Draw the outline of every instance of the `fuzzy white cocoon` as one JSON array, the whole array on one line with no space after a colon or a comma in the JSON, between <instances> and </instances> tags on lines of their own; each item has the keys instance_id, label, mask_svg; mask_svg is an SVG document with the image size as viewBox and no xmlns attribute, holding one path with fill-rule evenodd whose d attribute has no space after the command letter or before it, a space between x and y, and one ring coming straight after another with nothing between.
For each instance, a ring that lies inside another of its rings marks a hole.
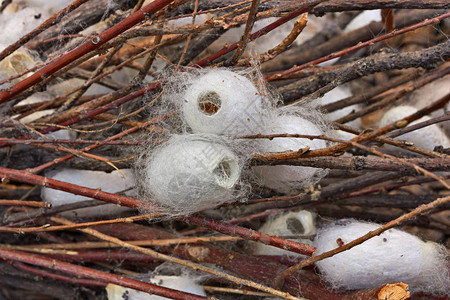
<instances>
[{"instance_id":1,"label":"fuzzy white cocoon","mask_svg":"<svg viewBox=\"0 0 450 300\"><path fill-rule=\"evenodd\" d=\"M124 179L118 171L115 171L108 173L100 171L80 170L66 168L60 170L47 172L45 177L95 189L100 189L105 192L114 193L120 192L135 187L134 173L129 169L125 169L121 170L125 177ZM49 188L41 188L41 196L43 201L50 202L53 206L57 206L89 200L90 198L61 191Z\"/></svg>"},{"instance_id":2,"label":"fuzzy white cocoon","mask_svg":"<svg viewBox=\"0 0 450 300\"><path fill-rule=\"evenodd\" d=\"M213 141L211 137L195 135L175 135L168 142L153 151L152 155L143 164L145 180L144 187L151 196L153 202L157 203L160 207L169 209L170 211L187 213L213 207L230 199L231 193L240 176L239 158L226 146L218 142Z\"/></svg>"},{"instance_id":3,"label":"fuzzy white cocoon","mask_svg":"<svg viewBox=\"0 0 450 300\"><path fill-rule=\"evenodd\" d=\"M403 282L407 284L412 292L422 291L435 294L446 294L450 292L450 275L447 266L448 252L446 248L431 242L424 242L415 236L397 229L391 229L386 232L348 250L316 263L322 275L334 288L357 289L371 289L388 283ZM343 243L347 243L364 235L370 231L377 229L380 225L372 223L361 222L350 219L338 221L334 224L318 231L314 246L318 247L315 256L338 247L336 240L341 239Z\"/></svg>"},{"instance_id":4,"label":"fuzzy white cocoon","mask_svg":"<svg viewBox=\"0 0 450 300\"><path fill-rule=\"evenodd\" d=\"M267 187L282 193L288 193L316 182L324 173L322 169L309 167L297 166L278 165L276 166L256 166L251 169L258 178L260 184ZM264 135L277 134L282 134L286 133L291 134L320 135L322 134L321 130L315 125L309 121L294 115L282 115L273 118L267 122L265 127L260 129L260 133ZM325 141L316 139L313 140L300 138L275 138L271 140L267 139L255 139L255 146L257 151L267 153L274 152L297 151L308 146L312 150L326 147Z\"/></svg>"},{"instance_id":5,"label":"fuzzy white cocoon","mask_svg":"<svg viewBox=\"0 0 450 300\"><path fill-rule=\"evenodd\" d=\"M407 140L413 142L415 146L417 146L426 149L433 150L435 146L441 145L445 148L450 147L450 141L446 134L442 131L440 127L435 124L419 129L400 136L396 138ZM397 121L414 113L418 110L415 108L410 106L402 105L393 108L389 110L384 114L379 123L379 126L382 127ZM427 116L425 116L409 124L412 125L431 119Z\"/></svg>"},{"instance_id":6,"label":"fuzzy white cocoon","mask_svg":"<svg viewBox=\"0 0 450 300\"><path fill-rule=\"evenodd\" d=\"M315 224L315 217L311 212L304 210L294 212L290 212L266 221L266 222L259 230L260 232L271 235L278 236L294 236L298 235L307 236L314 235L316 231ZM254 254L257 255L282 255L299 256L299 254L261 243L255 243ZM290 240L302 243L310 244L311 240L303 238L290 239Z\"/></svg>"},{"instance_id":7,"label":"fuzzy white cocoon","mask_svg":"<svg viewBox=\"0 0 450 300\"><path fill-rule=\"evenodd\" d=\"M231 71L220 69L214 70L214 69L197 78L187 89L184 95L183 112L184 117L187 123L195 133L206 133L230 135L245 134L250 134L255 132L256 128L260 126L263 114L262 109L262 98L254 84L247 78Z\"/></svg>"},{"instance_id":8,"label":"fuzzy white cocoon","mask_svg":"<svg viewBox=\"0 0 450 300\"><path fill-rule=\"evenodd\" d=\"M16 0L15 2L20 5L22 6L38 8L43 10L51 14L55 13L69 5L69 4L73 2L73 0L43 0Z\"/></svg>"},{"instance_id":9,"label":"fuzzy white cocoon","mask_svg":"<svg viewBox=\"0 0 450 300\"><path fill-rule=\"evenodd\" d=\"M1 38L1 43L7 46L17 41L23 36L31 31L37 27L46 19L48 15L43 13L45 12L41 9L32 7L26 7L16 12L6 13L0 14L0 27L2 30Z\"/></svg>"},{"instance_id":10,"label":"fuzzy white cocoon","mask_svg":"<svg viewBox=\"0 0 450 300\"><path fill-rule=\"evenodd\" d=\"M204 289L193 280L189 278L180 276L156 276L150 279L150 283L168 288L174 289L185 292L202 296L206 296ZM108 300L121 300L125 299L132 300L157 300L170 299L168 298L149 294L144 292L122 287L114 284L108 284L106 288Z\"/></svg>"}]
</instances>

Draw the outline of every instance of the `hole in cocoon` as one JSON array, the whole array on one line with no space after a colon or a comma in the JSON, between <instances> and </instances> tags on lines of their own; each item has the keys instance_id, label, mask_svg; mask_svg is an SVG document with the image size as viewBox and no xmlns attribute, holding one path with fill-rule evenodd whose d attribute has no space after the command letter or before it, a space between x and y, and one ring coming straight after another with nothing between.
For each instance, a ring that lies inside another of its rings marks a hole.
<instances>
[{"instance_id":1,"label":"hole in cocoon","mask_svg":"<svg viewBox=\"0 0 450 300\"><path fill-rule=\"evenodd\" d=\"M221 101L220 97L217 93L213 91L209 91L199 96L198 101L199 108L201 112L207 115L213 115L217 113L221 107Z\"/></svg>"}]
</instances>

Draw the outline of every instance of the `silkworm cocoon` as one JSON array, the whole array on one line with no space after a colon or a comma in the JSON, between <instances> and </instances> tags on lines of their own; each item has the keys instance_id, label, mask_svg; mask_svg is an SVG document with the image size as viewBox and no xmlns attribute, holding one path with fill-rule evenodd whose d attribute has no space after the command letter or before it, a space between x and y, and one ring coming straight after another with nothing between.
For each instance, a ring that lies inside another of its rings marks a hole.
<instances>
[{"instance_id":1,"label":"silkworm cocoon","mask_svg":"<svg viewBox=\"0 0 450 300\"><path fill-rule=\"evenodd\" d=\"M22 36L31 31L40 25L40 24L47 19L48 15L44 14L43 10L38 8L30 7L23 8L16 11L17 7L12 9L8 9L8 13L4 13L0 14L0 27L2 30L2 36L1 43L7 46L19 40Z\"/></svg>"},{"instance_id":2,"label":"silkworm cocoon","mask_svg":"<svg viewBox=\"0 0 450 300\"><path fill-rule=\"evenodd\" d=\"M408 133L400 136L398 138L406 140L413 142L415 146L431 150L433 150L435 146L441 145L445 148L450 147L450 140L442 130L438 126L434 124ZM380 127L385 126L389 124L397 121L418 111L416 108L410 106L402 105L393 108L389 110L384 114L379 123ZM420 122L429 120L429 116L425 116L411 123L412 125Z\"/></svg>"},{"instance_id":3,"label":"silkworm cocoon","mask_svg":"<svg viewBox=\"0 0 450 300\"><path fill-rule=\"evenodd\" d=\"M446 294L450 292L450 277L446 262L449 254L447 249L435 243L429 242L424 242L415 236L397 229L391 229L386 232L348 250L316 263L322 275L334 288L357 289L371 289L388 283L403 282L409 285L411 292L425 291L429 293ZM337 221L332 225L319 230L314 245L318 248L315 255L337 248L340 242L347 243L364 235L370 231L377 229L380 225L372 223L360 222L349 219Z\"/></svg>"},{"instance_id":4,"label":"silkworm cocoon","mask_svg":"<svg viewBox=\"0 0 450 300\"><path fill-rule=\"evenodd\" d=\"M213 207L230 199L233 188L238 181L240 176L239 158L226 146L214 141L207 137L196 135L188 135L184 136L178 135L173 137L162 146L156 149L144 164L144 187L151 195L152 201L172 212L180 212L187 213Z\"/></svg>"},{"instance_id":5,"label":"silkworm cocoon","mask_svg":"<svg viewBox=\"0 0 450 300\"><path fill-rule=\"evenodd\" d=\"M315 234L316 230L314 222L315 217L311 212L304 210L287 213L272 219L267 220L265 224L259 229L260 232L271 235L280 236L309 236ZM299 254L260 243L255 243L254 254L259 255L283 255L298 256ZM311 240L304 238L297 238L293 239L289 239L295 241L302 243L306 243L310 244Z\"/></svg>"},{"instance_id":6,"label":"silkworm cocoon","mask_svg":"<svg viewBox=\"0 0 450 300\"><path fill-rule=\"evenodd\" d=\"M161 276L156 276L150 279L150 283L168 288L170 288L185 292L202 296L206 296L204 289L193 280L189 278L180 276L163 276L159 275ZM121 300L125 299L132 300L158 300L169 299L169 298L153 295L143 292L128 288L126 288L113 284L108 284L106 288L108 300Z\"/></svg>"},{"instance_id":7,"label":"silkworm cocoon","mask_svg":"<svg viewBox=\"0 0 450 300\"><path fill-rule=\"evenodd\" d=\"M133 172L129 169L125 169L121 170L125 177L124 179L118 171L115 171L108 173L100 171L80 170L66 168L55 171L51 171L46 174L46 177L74 184L96 189L99 188L105 192L114 193L123 191L134 187L135 183ZM61 191L49 188L41 188L41 197L43 201L50 202L54 206L58 206L66 204L90 200L90 198Z\"/></svg>"},{"instance_id":8,"label":"silkworm cocoon","mask_svg":"<svg viewBox=\"0 0 450 300\"><path fill-rule=\"evenodd\" d=\"M187 89L184 95L183 114L186 122L195 133L208 133L228 135L255 133L255 128L261 125L262 113L262 99L255 85L247 78L236 73L226 70L219 69L217 70L212 70L196 79Z\"/></svg>"},{"instance_id":9,"label":"silkworm cocoon","mask_svg":"<svg viewBox=\"0 0 450 300\"><path fill-rule=\"evenodd\" d=\"M310 167L294 166L279 165L277 166L256 166L251 169L258 178L260 184L267 187L282 193L288 193L314 183L324 175L324 170ZM273 134L280 134L287 133L292 134L321 135L322 133L318 127L309 121L297 116L291 115L284 115L273 118L267 122L265 127L260 130L260 133L264 135ZM300 138L275 138L271 140L267 139L257 139L255 142L256 149L260 152L273 152L296 151L309 146L311 150L327 147L325 141L316 139L313 140Z\"/></svg>"},{"instance_id":10,"label":"silkworm cocoon","mask_svg":"<svg viewBox=\"0 0 450 300\"><path fill-rule=\"evenodd\" d=\"M14 1L18 4L22 6L38 8L44 10L45 12L53 14L69 5L72 1L73 0L48 0L44 1L40 0L21 0L17 1Z\"/></svg>"}]
</instances>

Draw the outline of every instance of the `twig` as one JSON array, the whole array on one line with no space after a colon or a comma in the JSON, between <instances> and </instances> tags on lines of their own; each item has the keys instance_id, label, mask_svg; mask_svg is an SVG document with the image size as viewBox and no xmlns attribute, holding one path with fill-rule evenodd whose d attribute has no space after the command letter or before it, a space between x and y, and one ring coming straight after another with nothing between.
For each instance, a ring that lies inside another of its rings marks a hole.
<instances>
[{"instance_id":1,"label":"twig","mask_svg":"<svg viewBox=\"0 0 450 300\"><path fill-rule=\"evenodd\" d=\"M236 242L243 239L238 237L222 236L212 236L208 237L192 237L186 238L158 239L134 241L127 241L127 243L138 246L165 246L181 244L209 243L224 242ZM71 250L75 249L108 248L116 248L121 246L114 243L106 242L78 242L76 243L50 244L43 244L20 246L16 249L13 245L11 249L24 250L30 249L30 251L46 249L62 249ZM109 223L98 223L86 226L82 224L68 225L63 226L74 226L67 229L73 229L101 225ZM141 219L143 220L149 219L149 217ZM6 248L5 245L0 245Z\"/></svg>"},{"instance_id":2,"label":"twig","mask_svg":"<svg viewBox=\"0 0 450 300\"><path fill-rule=\"evenodd\" d=\"M9 206L27 206L36 207L51 208L51 203L47 202L28 201L14 200L0 200L0 205Z\"/></svg>"},{"instance_id":3,"label":"twig","mask_svg":"<svg viewBox=\"0 0 450 300\"><path fill-rule=\"evenodd\" d=\"M91 222L81 223L70 225L53 226L49 224L44 225L39 227L22 227L18 228L8 227L0 227L0 232L12 232L21 234L37 232L47 232L67 230L96 226L107 224L124 223L131 223L136 221L147 220L157 218L162 216L159 214L146 214L144 215L108 220L99 221Z\"/></svg>"},{"instance_id":4,"label":"twig","mask_svg":"<svg viewBox=\"0 0 450 300\"><path fill-rule=\"evenodd\" d=\"M151 209L150 203L138 200L130 197L104 192L99 189L93 189L53 179L32 174L26 171L15 170L4 168L0 168L0 175L3 182L10 180L15 180L45 187L61 190L67 192L85 196L107 202L134 208L144 208Z\"/></svg>"},{"instance_id":5,"label":"twig","mask_svg":"<svg viewBox=\"0 0 450 300\"><path fill-rule=\"evenodd\" d=\"M285 239L280 238L275 236L268 235L263 233L242 227L230 224L204 218L195 215L193 216L185 217L181 218L187 223L193 223L199 226L206 227L215 231L225 234L233 236L238 236L248 240L252 240L283 249L305 255L312 256L316 248L311 246L307 244L300 243Z\"/></svg>"},{"instance_id":6,"label":"twig","mask_svg":"<svg viewBox=\"0 0 450 300\"><path fill-rule=\"evenodd\" d=\"M231 66L236 64L244 51L250 39L250 35L254 24L255 22L255 18L258 11L258 7L260 3L260 0L252 0L252 2L248 16L248 17L244 31L244 32L241 38L238 46L234 54L230 60L226 64L227 66Z\"/></svg>"}]
</instances>

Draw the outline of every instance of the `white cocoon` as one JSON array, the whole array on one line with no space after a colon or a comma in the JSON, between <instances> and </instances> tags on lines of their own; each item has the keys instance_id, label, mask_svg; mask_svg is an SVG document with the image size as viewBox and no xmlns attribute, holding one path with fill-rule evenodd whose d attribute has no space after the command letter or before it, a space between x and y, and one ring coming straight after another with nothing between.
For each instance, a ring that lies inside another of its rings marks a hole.
<instances>
[{"instance_id":1,"label":"white cocoon","mask_svg":"<svg viewBox=\"0 0 450 300\"><path fill-rule=\"evenodd\" d=\"M294 212L290 212L266 221L266 222L259 230L260 232L271 235L278 236L293 236L297 235L308 236L315 234L316 230L314 222L316 217L310 212L305 210ZM300 254L260 243L255 243L254 254L257 255L282 255L299 256ZM303 238L298 238L296 239L290 239L290 240L302 243L311 244L311 240Z\"/></svg>"},{"instance_id":2,"label":"white cocoon","mask_svg":"<svg viewBox=\"0 0 450 300\"><path fill-rule=\"evenodd\" d=\"M134 187L135 185L134 175L131 169L125 169L121 170L125 177L124 179L118 171L115 171L108 173L100 171L80 170L66 168L60 170L47 172L45 177L95 189L100 189L105 192L114 193L120 192ZM90 200L90 198L61 191L49 188L41 188L41 196L43 201L50 202L53 206L57 206L72 203Z\"/></svg>"},{"instance_id":3,"label":"white cocoon","mask_svg":"<svg viewBox=\"0 0 450 300\"><path fill-rule=\"evenodd\" d=\"M435 146L441 145L445 148L450 147L450 141L446 134L442 131L440 127L435 124L419 129L397 137L398 138L406 140L413 142L415 146L430 150L433 150ZM382 127L399 120L416 112L418 112L416 108L410 106L402 105L393 108L389 110L384 114L379 123L379 126ZM420 122L426 121L430 119L428 116L425 116L411 123L410 126Z\"/></svg>"},{"instance_id":4,"label":"white cocoon","mask_svg":"<svg viewBox=\"0 0 450 300\"><path fill-rule=\"evenodd\" d=\"M208 137L196 135L172 136L167 143L156 149L144 164L144 188L151 194L153 202L174 212L178 211L187 213L213 207L230 199L232 191L240 176L240 169L238 157L225 145L212 141Z\"/></svg>"},{"instance_id":5,"label":"white cocoon","mask_svg":"<svg viewBox=\"0 0 450 300\"><path fill-rule=\"evenodd\" d=\"M207 296L203 288L190 278L179 276L155 276L149 280L150 283L161 286L185 292L202 296ZM108 300L122 300L126 299L131 300L158 300L169 299L169 298L153 295L143 292L128 288L126 288L113 284L108 284L106 288Z\"/></svg>"},{"instance_id":6,"label":"white cocoon","mask_svg":"<svg viewBox=\"0 0 450 300\"><path fill-rule=\"evenodd\" d=\"M256 128L259 127L262 121L262 98L254 84L247 78L231 71L220 69L214 69L197 78L187 89L184 95L183 110L183 114L186 122L195 133L208 133L229 135L246 134L254 133Z\"/></svg>"},{"instance_id":7,"label":"white cocoon","mask_svg":"<svg viewBox=\"0 0 450 300\"><path fill-rule=\"evenodd\" d=\"M23 36L39 26L42 22L46 20L48 16L42 9L31 7L26 7L16 12L8 13L4 13L0 14L0 27L2 31L1 38L2 36L1 43L7 46L18 40ZM45 3L47 1L41 1Z\"/></svg>"},{"instance_id":8,"label":"white cocoon","mask_svg":"<svg viewBox=\"0 0 450 300\"><path fill-rule=\"evenodd\" d=\"M256 166L252 168L253 172L259 179L260 184L267 187L282 193L288 193L313 183L323 175L322 169L309 167L295 166L280 165L276 166ZM321 135L322 133L318 127L309 121L297 116L291 115L282 115L274 118L266 122L267 126L261 129L260 133L264 135L289 133L290 134ZM275 152L296 151L307 146L312 150L326 147L325 141L316 139L313 140L300 138L275 138L271 140L267 139L256 139L255 144L256 150L260 152Z\"/></svg>"},{"instance_id":9,"label":"white cocoon","mask_svg":"<svg viewBox=\"0 0 450 300\"><path fill-rule=\"evenodd\" d=\"M322 275L334 288L357 289L371 289L388 283L403 282L407 284L412 292L422 291L436 294L447 294L450 290L450 277L446 262L448 258L448 250L440 245L430 242L424 242L415 236L397 229L391 229L386 232L348 250L316 263ZM347 243L364 235L370 231L377 229L380 225L372 223L361 222L350 219L337 221L334 225L320 229L313 244L318 248L315 256L338 247L336 240L341 239L343 243Z\"/></svg>"},{"instance_id":10,"label":"white cocoon","mask_svg":"<svg viewBox=\"0 0 450 300\"><path fill-rule=\"evenodd\" d=\"M19 0L14 2L22 6L38 8L43 10L49 13L49 14L53 14L64 8L70 4L74 0L44 0L46 1L40 0Z\"/></svg>"},{"instance_id":11,"label":"white cocoon","mask_svg":"<svg viewBox=\"0 0 450 300\"><path fill-rule=\"evenodd\" d=\"M345 33L347 33L360 28L369 24L372 22L378 22L382 20L381 14L381 10L377 9L378 10L365 10L363 11L357 16L345 27L344 32Z\"/></svg>"}]
</instances>

